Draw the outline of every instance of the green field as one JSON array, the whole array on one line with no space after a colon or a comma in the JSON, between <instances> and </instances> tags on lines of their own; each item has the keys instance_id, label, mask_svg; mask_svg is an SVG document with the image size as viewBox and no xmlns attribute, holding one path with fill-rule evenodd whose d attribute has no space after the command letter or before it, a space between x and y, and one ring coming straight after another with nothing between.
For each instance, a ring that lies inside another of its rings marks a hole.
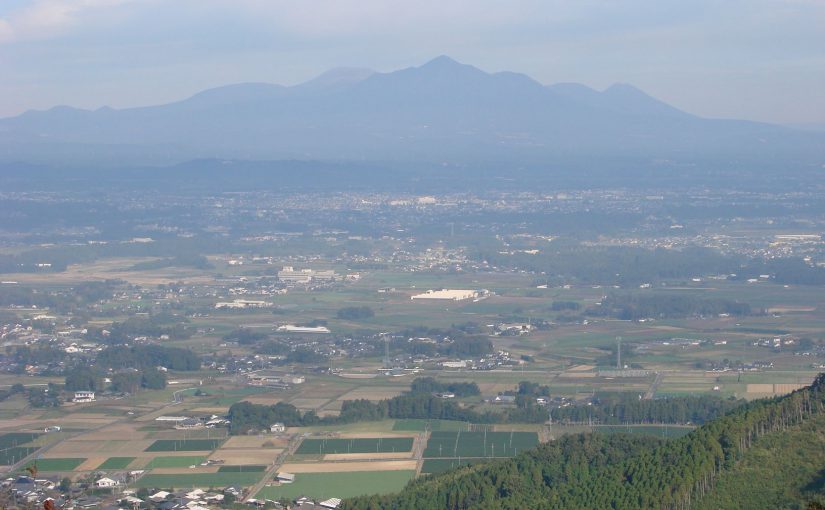
<instances>
[{"instance_id":1,"label":"green field","mask_svg":"<svg viewBox=\"0 0 825 510\"><path fill-rule=\"evenodd\" d=\"M38 438L41 434L33 433L7 433L0 435L0 449L24 445L33 441Z\"/></svg>"},{"instance_id":2,"label":"green field","mask_svg":"<svg viewBox=\"0 0 825 510\"><path fill-rule=\"evenodd\" d=\"M407 452L412 450L413 442L413 438L359 438L355 439L305 439L297 449L296 454L309 455L316 454L320 455L327 454L366 453L376 453Z\"/></svg>"},{"instance_id":3,"label":"green field","mask_svg":"<svg viewBox=\"0 0 825 510\"><path fill-rule=\"evenodd\" d=\"M423 474L438 474L460 466L476 464L482 462L487 462L487 459L471 458L461 458L460 460L457 458L445 458L443 459L428 459L423 462L421 472Z\"/></svg>"},{"instance_id":4,"label":"green field","mask_svg":"<svg viewBox=\"0 0 825 510\"><path fill-rule=\"evenodd\" d=\"M105 470L114 469L125 469L136 457L110 457L96 468Z\"/></svg>"},{"instance_id":5,"label":"green field","mask_svg":"<svg viewBox=\"0 0 825 510\"><path fill-rule=\"evenodd\" d=\"M47 458L45 459L39 459L27 463L25 467L36 465L38 472L65 472L72 471L86 460L85 458Z\"/></svg>"},{"instance_id":6,"label":"green field","mask_svg":"<svg viewBox=\"0 0 825 510\"><path fill-rule=\"evenodd\" d=\"M261 465L242 465L240 466L220 466L218 470L219 473L249 473L262 472L266 471L267 466Z\"/></svg>"},{"instance_id":7,"label":"green field","mask_svg":"<svg viewBox=\"0 0 825 510\"><path fill-rule=\"evenodd\" d=\"M275 486L265 487L255 496L259 499L278 500L284 498L292 499L304 495L318 499L335 498L347 498L361 495L390 493L400 491L415 475L415 471L382 471L379 472L306 473L298 474L294 483Z\"/></svg>"},{"instance_id":8,"label":"green field","mask_svg":"<svg viewBox=\"0 0 825 510\"><path fill-rule=\"evenodd\" d=\"M15 463L37 451L40 447L5 447L0 453L0 465L11 465Z\"/></svg>"},{"instance_id":9,"label":"green field","mask_svg":"<svg viewBox=\"0 0 825 510\"><path fill-rule=\"evenodd\" d=\"M395 422L392 431L423 431L427 430L436 431L464 431L469 429L469 423L460 421L438 420L414 419L400 419Z\"/></svg>"},{"instance_id":10,"label":"green field","mask_svg":"<svg viewBox=\"0 0 825 510\"><path fill-rule=\"evenodd\" d=\"M223 439L186 439L182 440L157 440L144 451L149 452L160 452L183 451L211 451L216 449L223 441Z\"/></svg>"},{"instance_id":11,"label":"green field","mask_svg":"<svg viewBox=\"0 0 825 510\"><path fill-rule=\"evenodd\" d=\"M424 458L481 457L510 457L520 452L536 446L538 442L538 434L533 432L468 432L434 431L431 435L424 453Z\"/></svg>"},{"instance_id":12,"label":"green field","mask_svg":"<svg viewBox=\"0 0 825 510\"><path fill-rule=\"evenodd\" d=\"M30 455L39 449L39 446L21 446L27 445L36 440L41 435L34 433L7 433L0 435L0 465L11 465Z\"/></svg>"},{"instance_id":13,"label":"green field","mask_svg":"<svg viewBox=\"0 0 825 510\"><path fill-rule=\"evenodd\" d=\"M181 468L188 467L192 465L198 465L205 460L205 456L160 456L152 459L147 466L147 469L158 468Z\"/></svg>"},{"instance_id":14,"label":"green field","mask_svg":"<svg viewBox=\"0 0 825 510\"><path fill-rule=\"evenodd\" d=\"M133 485L137 487L158 488L207 488L244 487L256 484L263 477L263 472L229 472L178 474L147 474L136 481Z\"/></svg>"}]
</instances>

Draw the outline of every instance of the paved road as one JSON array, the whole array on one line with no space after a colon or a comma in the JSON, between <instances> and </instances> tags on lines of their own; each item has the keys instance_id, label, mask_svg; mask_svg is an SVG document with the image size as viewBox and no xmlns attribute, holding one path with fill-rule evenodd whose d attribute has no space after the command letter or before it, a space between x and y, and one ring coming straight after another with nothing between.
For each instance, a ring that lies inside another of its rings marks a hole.
<instances>
[{"instance_id":1,"label":"paved road","mask_svg":"<svg viewBox=\"0 0 825 510\"><path fill-rule=\"evenodd\" d=\"M286 448L273 462L260 481L250 488L244 501L247 501L254 498L255 495L268 483L272 480L279 469L288 457L294 454L301 442L302 436L299 435L292 438Z\"/></svg>"},{"instance_id":2,"label":"paved road","mask_svg":"<svg viewBox=\"0 0 825 510\"><path fill-rule=\"evenodd\" d=\"M654 380L651 384L647 392L645 393L644 398L645 400L649 400L653 399L657 390L663 379L663 375L661 372L657 372Z\"/></svg>"}]
</instances>

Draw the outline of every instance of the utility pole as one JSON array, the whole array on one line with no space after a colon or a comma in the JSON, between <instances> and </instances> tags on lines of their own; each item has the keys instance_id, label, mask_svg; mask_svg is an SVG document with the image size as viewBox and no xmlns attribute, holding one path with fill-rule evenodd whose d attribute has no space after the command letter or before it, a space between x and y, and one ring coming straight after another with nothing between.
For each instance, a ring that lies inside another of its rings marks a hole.
<instances>
[{"instance_id":1,"label":"utility pole","mask_svg":"<svg viewBox=\"0 0 825 510\"><path fill-rule=\"evenodd\" d=\"M617 343L617 363L616 367L618 371L622 369L621 360L621 343L622 339L621 336L617 336L619 337L616 337Z\"/></svg>"}]
</instances>

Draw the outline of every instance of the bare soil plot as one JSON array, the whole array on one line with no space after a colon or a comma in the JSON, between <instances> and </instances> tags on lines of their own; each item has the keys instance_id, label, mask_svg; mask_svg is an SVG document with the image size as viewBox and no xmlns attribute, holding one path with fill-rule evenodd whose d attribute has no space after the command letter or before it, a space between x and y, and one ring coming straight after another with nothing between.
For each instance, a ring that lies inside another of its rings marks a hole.
<instances>
[{"instance_id":1,"label":"bare soil plot","mask_svg":"<svg viewBox=\"0 0 825 510\"><path fill-rule=\"evenodd\" d=\"M292 463L284 464L280 470L295 474L300 473L354 472L373 471L384 471L415 470L417 461L413 460L389 460L385 461L365 462L346 462Z\"/></svg>"},{"instance_id":2,"label":"bare soil plot","mask_svg":"<svg viewBox=\"0 0 825 510\"><path fill-rule=\"evenodd\" d=\"M97 469L102 463L106 461L108 457L104 456L98 457L92 457L88 458L82 463L75 468L75 471L91 471Z\"/></svg>"},{"instance_id":3,"label":"bare soil plot","mask_svg":"<svg viewBox=\"0 0 825 510\"><path fill-rule=\"evenodd\" d=\"M134 441L122 440L118 441L114 440L94 440L89 438L89 436L82 436L87 439L73 439L62 443L50 449L47 455L55 455L57 456L71 454L99 455L114 456L136 456L150 446L153 441L149 440L140 440Z\"/></svg>"},{"instance_id":4,"label":"bare soil plot","mask_svg":"<svg viewBox=\"0 0 825 510\"><path fill-rule=\"evenodd\" d=\"M335 411L339 412L342 408L343 404L343 400L334 400L325 405L323 409L326 411Z\"/></svg>"},{"instance_id":5,"label":"bare soil plot","mask_svg":"<svg viewBox=\"0 0 825 510\"><path fill-rule=\"evenodd\" d=\"M390 386L377 386L373 387L367 387L357 388L350 391L341 396L338 400L350 400L365 399L374 401L392 398L401 394L407 389L406 387Z\"/></svg>"},{"instance_id":6,"label":"bare soil plot","mask_svg":"<svg viewBox=\"0 0 825 510\"><path fill-rule=\"evenodd\" d=\"M773 384L763 383L748 383L746 387L747 388L746 392L749 394L770 395L783 395L804 387L804 384L790 383L777 383Z\"/></svg>"},{"instance_id":7,"label":"bare soil plot","mask_svg":"<svg viewBox=\"0 0 825 510\"><path fill-rule=\"evenodd\" d=\"M205 466L203 467L199 466L195 468L182 467L184 468L158 468L152 469L151 473L155 475L168 474L184 474L207 473L217 473L220 467L216 466Z\"/></svg>"},{"instance_id":8,"label":"bare soil plot","mask_svg":"<svg viewBox=\"0 0 825 510\"><path fill-rule=\"evenodd\" d=\"M270 395L264 394L262 395L251 395L243 398L243 401L247 401L254 404L265 405L270 406L282 401L286 400L287 396L274 397Z\"/></svg>"},{"instance_id":9,"label":"bare soil plot","mask_svg":"<svg viewBox=\"0 0 825 510\"><path fill-rule=\"evenodd\" d=\"M569 379L583 379L594 378L598 376L598 374L594 372L564 372L558 375L560 378Z\"/></svg>"},{"instance_id":10,"label":"bare soil plot","mask_svg":"<svg viewBox=\"0 0 825 510\"><path fill-rule=\"evenodd\" d=\"M327 454L323 456L323 461L347 461L391 459L410 458L413 456L413 451L399 453L389 452L361 453L351 454Z\"/></svg>"},{"instance_id":11,"label":"bare soil plot","mask_svg":"<svg viewBox=\"0 0 825 510\"><path fill-rule=\"evenodd\" d=\"M211 414L216 414L220 415L226 413L226 407L198 407L188 410L192 413Z\"/></svg>"},{"instance_id":12,"label":"bare soil plot","mask_svg":"<svg viewBox=\"0 0 825 510\"><path fill-rule=\"evenodd\" d=\"M353 432L349 433L341 433L336 437L343 439L377 438L409 438L413 437L408 433L401 432L395 433L387 432L389 433L361 432Z\"/></svg>"},{"instance_id":13,"label":"bare soil plot","mask_svg":"<svg viewBox=\"0 0 825 510\"><path fill-rule=\"evenodd\" d=\"M771 307L767 309L767 313L783 313L806 312L814 312L818 308L808 306L776 305L778 306Z\"/></svg>"},{"instance_id":14,"label":"bare soil plot","mask_svg":"<svg viewBox=\"0 0 825 510\"><path fill-rule=\"evenodd\" d=\"M117 423L110 426L77 437L75 440L90 440L95 441L122 440L128 437L130 441L146 439L147 435L144 431L139 431L136 425L124 423Z\"/></svg>"},{"instance_id":15,"label":"bare soil plot","mask_svg":"<svg viewBox=\"0 0 825 510\"><path fill-rule=\"evenodd\" d=\"M269 449L273 448L264 445L271 442L275 447L284 448L288 443L288 439L283 437L273 436L232 436L223 444L219 451L231 449L256 448L254 449L265 448Z\"/></svg>"},{"instance_id":16,"label":"bare soil plot","mask_svg":"<svg viewBox=\"0 0 825 510\"><path fill-rule=\"evenodd\" d=\"M507 383L502 383L480 382L478 385L482 395L496 395L502 392L506 391L513 390L514 385Z\"/></svg>"},{"instance_id":17,"label":"bare soil plot","mask_svg":"<svg viewBox=\"0 0 825 510\"><path fill-rule=\"evenodd\" d=\"M291 404L300 409L311 410L316 410L322 407L328 403L329 399L323 398L297 398L290 401L290 405Z\"/></svg>"}]
</instances>

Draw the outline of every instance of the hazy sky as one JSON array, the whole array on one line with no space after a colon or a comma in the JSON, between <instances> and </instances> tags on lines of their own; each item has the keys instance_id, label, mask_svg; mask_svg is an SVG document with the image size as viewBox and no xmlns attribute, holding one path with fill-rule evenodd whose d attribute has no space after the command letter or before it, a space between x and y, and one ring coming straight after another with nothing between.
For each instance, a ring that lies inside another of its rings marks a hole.
<instances>
[{"instance_id":1,"label":"hazy sky","mask_svg":"<svg viewBox=\"0 0 825 510\"><path fill-rule=\"evenodd\" d=\"M487 71L511 70L525 73L544 83L579 82L602 90L614 82L630 83L682 109L705 116L741 118L786 123L825 123L825 0L405 0L0 0L0 117L62 104L86 108L135 106L169 102L218 85L250 81L295 84L336 66L365 67L384 72L419 64L443 53Z\"/></svg>"}]
</instances>

